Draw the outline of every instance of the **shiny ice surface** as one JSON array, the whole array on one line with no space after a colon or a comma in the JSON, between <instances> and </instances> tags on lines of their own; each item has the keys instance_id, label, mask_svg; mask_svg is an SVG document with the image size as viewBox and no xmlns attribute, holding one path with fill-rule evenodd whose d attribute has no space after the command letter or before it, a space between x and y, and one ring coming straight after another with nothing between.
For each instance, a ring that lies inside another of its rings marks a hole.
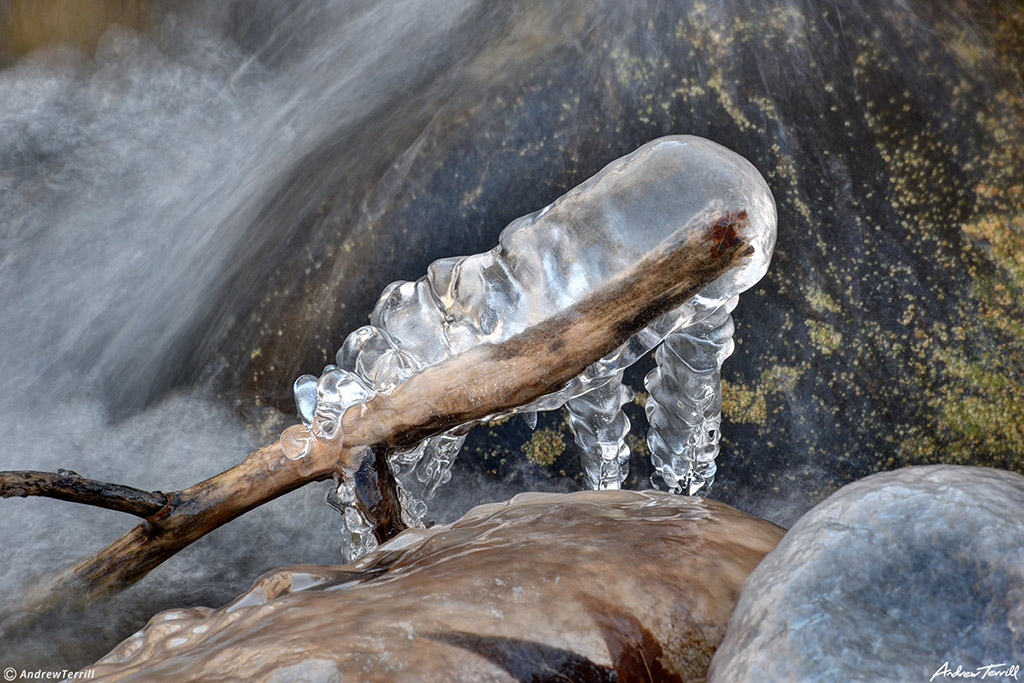
<instances>
[{"instance_id":1,"label":"shiny ice surface","mask_svg":"<svg viewBox=\"0 0 1024 683\"><path fill-rule=\"evenodd\" d=\"M425 529L409 529L355 563L341 566L303 565L282 568L261 576L248 591L221 608L174 609L157 615L92 668L97 680L153 682L191 680L358 681L674 680L702 680L712 651L722 636L744 578L780 539L784 530L716 501L652 491L585 491L568 494L522 494L506 503L477 506L456 523ZM629 571L623 571L623 558L630 558Z\"/></svg>"}]
</instances>

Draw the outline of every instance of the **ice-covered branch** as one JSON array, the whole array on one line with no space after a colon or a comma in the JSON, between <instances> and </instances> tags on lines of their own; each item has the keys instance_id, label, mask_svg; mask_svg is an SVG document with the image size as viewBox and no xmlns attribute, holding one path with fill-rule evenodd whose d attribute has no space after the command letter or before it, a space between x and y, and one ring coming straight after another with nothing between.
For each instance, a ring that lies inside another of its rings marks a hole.
<instances>
[{"instance_id":1,"label":"ice-covered branch","mask_svg":"<svg viewBox=\"0 0 1024 683\"><path fill-rule=\"evenodd\" d=\"M168 504L116 541L50 583L50 594L97 596L124 588L198 538L252 509L312 481L328 479L336 470L358 471L364 459L383 450L407 448L433 436L530 403L557 390L662 315L674 309L752 253L752 247L738 237L722 240L723 233L736 237L748 221L745 210L700 216L689 229L647 253L629 268L567 308L499 344L481 344L413 375L388 394L379 394L343 413L337 439L312 439L302 458L291 459L282 444L304 436L299 425L288 429L280 440L249 455L243 462L197 485L166 494ZM388 514L387 494L376 508ZM393 533L400 525L382 525Z\"/></svg>"},{"instance_id":2,"label":"ice-covered branch","mask_svg":"<svg viewBox=\"0 0 1024 683\"><path fill-rule=\"evenodd\" d=\"M721 217L711 229L710 256L721 255L739 239L751 248L749 259L713 279L676 307L650 317L584 371L510 411L526 413L567 407L588 486L616 489L628 474L627 419L621 408L630 391L620 383L624 370L654 348L698 332L710 315L756 283L767 271L775 241L777 216L770 188L754 166L738 154L711 141L685 134L655 139L612 163L544 208L511 221L500 234L497 246L483 253L438 259L417 280L392 282L383 291L366 325L351 332L320 376L300 375L294 386L297 409L305 429L297 428L288 442L291 456L300 458L313 439L330 440L345 432L342 416L356 407L389 395L411 377L452 380L435 369L459 354L487 354L487 349L531 330L549 332L543 325L588 300L609 283L615 282L665 243L707 228L709 216ZM714 396L721 392L717 365L711 373L696 359L660 353L662 381L652 407L664 405L647 436L656 473L652 484L677 491L704 492L711 483L718 446ZM421 525L436 488L448 480L463 439L461 415L450 420L454 428L390 450L387 459L397 482L406 524ZM340 504L346 522L340 541L349 560L372 547L369 522L353 506ZM686 384L685 402L701 415L695 423L690 408L675 410L672 390ZM473 378L456 377L454 383L473 387ZM700 366L689 372L684 365L692 360ZM742 226L731 221L743 211ZM339 488L338 501L349 496ZM633 282L644 273L633 271Z\"/></svg>"}]
</instances>

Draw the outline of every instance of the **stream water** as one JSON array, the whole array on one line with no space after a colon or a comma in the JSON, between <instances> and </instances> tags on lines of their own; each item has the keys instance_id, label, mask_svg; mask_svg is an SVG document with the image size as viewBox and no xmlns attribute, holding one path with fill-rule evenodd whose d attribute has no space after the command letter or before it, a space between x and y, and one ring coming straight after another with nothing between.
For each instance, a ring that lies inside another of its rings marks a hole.
<instances>
[{"instance_id":1,"label":"stream water","mask_svg":"<svg viewBox=\"0 0 1024 683\"><path fill-rule=\"evenodd\" d=\"M62 3L1 3L3 67L0 71L0 331L0 469L73 470L91 478L165 491L185 487L230 466L295 415L267 407L239 416L238 403L259 404L259 396L221 380L235 365L223 341L265 292L267 277L304 236L302 216L319 211L345 182L363 186L393 162L396 144L415 137L464 72L459 63L509 27L511 14L541 7L491 8L477 0L376 2L311 0L285 4L274 2L95 3L94 11L114 23L75 25ZM335 513L323 502L324 488L312 485L221 529L157 569L142 585L81 615L70 611L41 621L18 611L19 602L36 580L111 541L135 524L125 515L46 499L0 500L0 535L6 558L0 566L0 663L20 667L78 667L98 657L161 608L179 604L219 604L246 588L259 573L288 562L339 562L339 546L330 538ZM450 519L477 502L507 497L501 483L478 477L450 496ZM355 296L371 302L380 288L376 284ZM545 9L537 18L548 25L555 16ZM540 480L532 488L553 488Z\"/></svg>"}]
</instances>

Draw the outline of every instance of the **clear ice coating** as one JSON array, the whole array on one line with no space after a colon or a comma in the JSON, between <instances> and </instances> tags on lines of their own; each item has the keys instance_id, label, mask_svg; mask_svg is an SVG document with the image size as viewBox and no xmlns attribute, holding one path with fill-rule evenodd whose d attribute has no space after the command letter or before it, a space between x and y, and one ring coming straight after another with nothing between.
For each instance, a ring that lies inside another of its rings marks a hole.
<instances>
[{"instance_id":1,"label":"clear ice coating","mask_svg":"<svg viewBox=\"0 0 1024 683\"><path fill-rule=\"evenodd\" d=\"M374 526L358 508L356 504L356 494L353 481L336 481L335 485L328 494L327 503L341 514L344 528L341 541L341 547L343 558L346 563L354 561L377 547L378 542L374 534ZM407 501L402 500L403 507ZM421 506L425 505L420 501Z\"/></svg>"},{"instance_id":2,"label":"clear ice coating","mask_svg":"<svg viewBox=\"0 0 1024 683\"><path fill-rule=\"evenodd\" d=\"M633 395L622 383L623 370L657 345L656 368L647 377L648 440L655 472L651 482L660 489L693 495L707 490L713 481L719 441L721 364L733 351L731 314L739 294L757 282L768 268L776 237L776 209L770 190L752 163L723 146L695 136L669 136L652 141L610 165L542 210L514 220L501 233L498 245L486 253L436 260L422 279L395 282L385 289L371 314L371 324L351 333L320 379L306 374L295 382L295 394L301 418L316 438L336 438L344 410L377 394L389 392L416 372L483 343L499 343L564 310L612 278L699 217L743 210L750 220L739 236L753 247L753 254L711 283L683 305L655 321L558 391L512 411L527 414L566 406L588 484L594 488L619 489L628 472L629 450L624 441L630 425L621 408ZM465 437L454 431L426 439L411 450L392 452L388 459L403 490L406 524L421 524L427 499L445 482Z\"/></svg>"}]
</instances>

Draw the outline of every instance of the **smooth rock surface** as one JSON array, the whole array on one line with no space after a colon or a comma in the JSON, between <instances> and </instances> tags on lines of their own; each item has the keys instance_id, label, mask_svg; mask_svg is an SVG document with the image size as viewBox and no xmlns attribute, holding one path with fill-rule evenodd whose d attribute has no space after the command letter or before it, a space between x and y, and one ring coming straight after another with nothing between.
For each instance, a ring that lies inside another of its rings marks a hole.
<instances>
[{"instance_id":1,"label":"smooth rock surface","mask_svg":"<svg viewBox=\"0 0 1024 683\"><path fill-rule=\"evenodd\" d=\"M703 680L711 654L723 635L744 578L785 531L716 501L650 492L592 491L569 494L521 494L508 503L479 506L453 525L406 532L357 563L344 566L292 566L262 576L249 591L222 609L197 608L165 611L94 666L96 680L153 681L210 680L458 680L491 681L538 680Z\"/></svg>"},{"instance_id":2,"label":"smooth rock surface","mask_svg":"<svg viewBox=\"0 0 1024 683\"><path fill-rule=\"evenodd\" d=\"M928 681L942 668L972 672L992 664L1001 670L1024 662L1024 477L1010 472L984 468L940 465L908 468L877 474L848 485L802 517L748 579L722 645L715 655L708 681ZM991 676L986 680L1009 680L1013 678Z\"/></svg>"}]
</instances>

